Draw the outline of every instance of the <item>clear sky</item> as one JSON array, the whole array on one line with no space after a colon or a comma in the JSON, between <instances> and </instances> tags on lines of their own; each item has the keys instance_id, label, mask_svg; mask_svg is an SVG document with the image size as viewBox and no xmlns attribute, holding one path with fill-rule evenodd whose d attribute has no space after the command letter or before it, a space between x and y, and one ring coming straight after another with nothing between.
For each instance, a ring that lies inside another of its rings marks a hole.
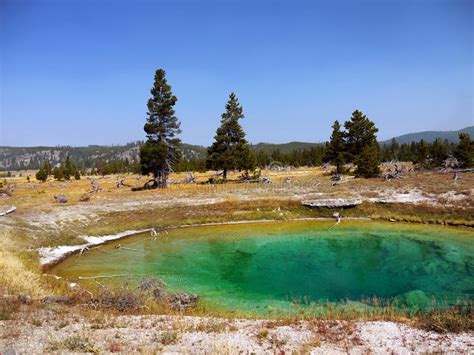
<instances>
[{"instance_id":1,"label":"clear sky","mask_svg":"<svg viewBox=\"0 0 474 355\"><path fill-rule=\"evenodd\" d=\"M146 104L156 68L164 68L177 99L176 112L182 123L183 142L206 145L211 143L229 93L235 91L247 114L242 123L251 142L324 141L328 139L333 120L345 121L355 109L363 110L379 127L379 140L414 131L459 129L474 124L473 24L474 4L473 0L307 1L243 1L47 0L0 0L0 37L1 61L0 84L0 145L58 145L119 144L145 138L143 127L146 116Z\"/></svg>"}]
</instances>

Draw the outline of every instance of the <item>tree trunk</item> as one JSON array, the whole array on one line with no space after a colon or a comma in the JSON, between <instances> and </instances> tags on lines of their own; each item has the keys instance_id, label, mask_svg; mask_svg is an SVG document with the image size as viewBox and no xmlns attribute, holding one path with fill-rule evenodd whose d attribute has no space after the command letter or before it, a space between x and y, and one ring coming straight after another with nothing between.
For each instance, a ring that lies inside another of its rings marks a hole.
<instances>
[{"instance_id":1,"label":"tree trunk","mask_svg":"<svg viewBox=\"0 0 474 355\"><path fill-rule=\"evenodd\" d=\"M224 168L223 173L223 179L226 180L227 178L227 170L228 169Z\"/></svg>"},{"instance_id":2,"label":"tree trunk","mask_svg":"<svg viewBox=\"0 0 474 355\"><path fill-rule=\"evenodd\" d=\"M159 187L163 188L167 188L167 181L168 175L165 173L163 173L161 177L161 186Z\"/></svg>"}]
</instances>

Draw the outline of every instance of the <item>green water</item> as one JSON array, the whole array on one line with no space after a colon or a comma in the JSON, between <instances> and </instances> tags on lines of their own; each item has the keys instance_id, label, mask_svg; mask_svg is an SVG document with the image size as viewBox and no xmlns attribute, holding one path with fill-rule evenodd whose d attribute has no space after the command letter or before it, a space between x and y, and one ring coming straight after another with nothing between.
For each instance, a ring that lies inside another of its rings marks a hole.
<instances>
[{"instance_id":1,"label":"green water","mask_svg":"<svg viewBox=\"0 0 474 355\"><path fill-rule=\"evenodd\" d=\"M171 289L197 293L205 300L219 307L243 310L263 309L269 306L280 308L288 307L296 300L310 301L327 300L338 302L356 301L373 296L391 299L397 298L401 303L422 308L431 303L432 297L453 304L458 298L474 300L474 235L472 231L442 227L366 222L345 222L331 228L333 222L293 222L186 228L174 230L156 240L141 241L149 235L141 235L118 242L125 248L115 249L117 243L104 246L66 260L52 270L55 274L73 279L78 276L126 275L130 278L141 278L145 275L162 277Z\"/></svg>"}]
</instances>

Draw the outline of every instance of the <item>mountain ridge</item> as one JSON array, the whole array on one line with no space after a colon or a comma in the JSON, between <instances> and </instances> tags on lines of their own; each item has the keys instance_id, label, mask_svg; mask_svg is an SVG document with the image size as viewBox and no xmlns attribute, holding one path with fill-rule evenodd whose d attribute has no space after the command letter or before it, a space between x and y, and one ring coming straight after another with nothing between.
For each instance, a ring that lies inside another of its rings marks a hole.
<instances>
[{"instance_id":1,"label":"mountain ridge","mask_svg":"<svg viewBox=\"0 0 474 355\"><path fill-rule=\"evenodd\" d=\"M66 155L69 154L73 161L79 162L88 167L95 166L98 161L106 162L119 159L123 160L127 159L131 162L137 160L139 155L139 146L143 141L137 141L121 145L90 145L82 147L64 146L48 146L18 147L0 146L0 171L14 170L35 169L41 165L44 160L48 160L55 164L64 160ZM405 134L380 142L381 145L388 144L394 139L400 144L418 141L422 139L428 142L434 141L437 137L456 143L460 132L467 132L470 136L474 138L474 126L470 126L459 130L451 131L425 131ZM264 151L268 153L277 150L284 154L296 150L305 150L325 143L318 143L294 141L286 143L263 143L251 144L254 151ZM203 146L183 143L182 147L183 157L187 160L204 158L207 152L207 148Z\"/></svg>"},{"instance_id":2,"label":"mountain ridge","mask_svg":"<svg viewBox=\"0 0 474 355\"><path fill-rule=\"evenodd\" d=\"M400 144L403 144L420 141L422 139L427 142L431 143L437 138L446 139L450 142L457 143L459 139L458 135L462 132L468 133L474 139L474 126L469 126L458 130L446 131L425 131L410 133L405 134L394 137L384 141L378 142L381 144L390 144L393 138Z\"/></svg>"}]
</instances>

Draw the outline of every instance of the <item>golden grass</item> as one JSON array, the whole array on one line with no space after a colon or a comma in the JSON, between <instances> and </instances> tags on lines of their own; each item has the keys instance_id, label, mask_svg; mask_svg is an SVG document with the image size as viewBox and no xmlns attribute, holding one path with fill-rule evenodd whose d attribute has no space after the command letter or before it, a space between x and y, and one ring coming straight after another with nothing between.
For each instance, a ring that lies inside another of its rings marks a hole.
<instances>
[{"instance_id":1,"label":"golden grass","mask_svg":"<svg viewBox=\"0 0 474 355\"><path fill-rule=\"evenodd\" d=\"M0 234L1 241L0 256L0 294L13 293L24 293L36 297L40 297L44 295L45 291L43 287L42 278L38 267L36 271L31 269L21 260L20 253L15 250L17 243L11 240L9 236L6 232Z\"/></svg>"},{"instance_id":2,"label":"golden grass","mask_svg":"<svg viewBox=\"0 0 474 355\"><path fill-rule=\"evenodd\" d=\"M41 275L32 271L27 269L17 256L9 252L0 250L0 285L2 285L8 293L24 293L36 297L40 297L46 294L41 281Z\"/></svg>"}]
</instances>

